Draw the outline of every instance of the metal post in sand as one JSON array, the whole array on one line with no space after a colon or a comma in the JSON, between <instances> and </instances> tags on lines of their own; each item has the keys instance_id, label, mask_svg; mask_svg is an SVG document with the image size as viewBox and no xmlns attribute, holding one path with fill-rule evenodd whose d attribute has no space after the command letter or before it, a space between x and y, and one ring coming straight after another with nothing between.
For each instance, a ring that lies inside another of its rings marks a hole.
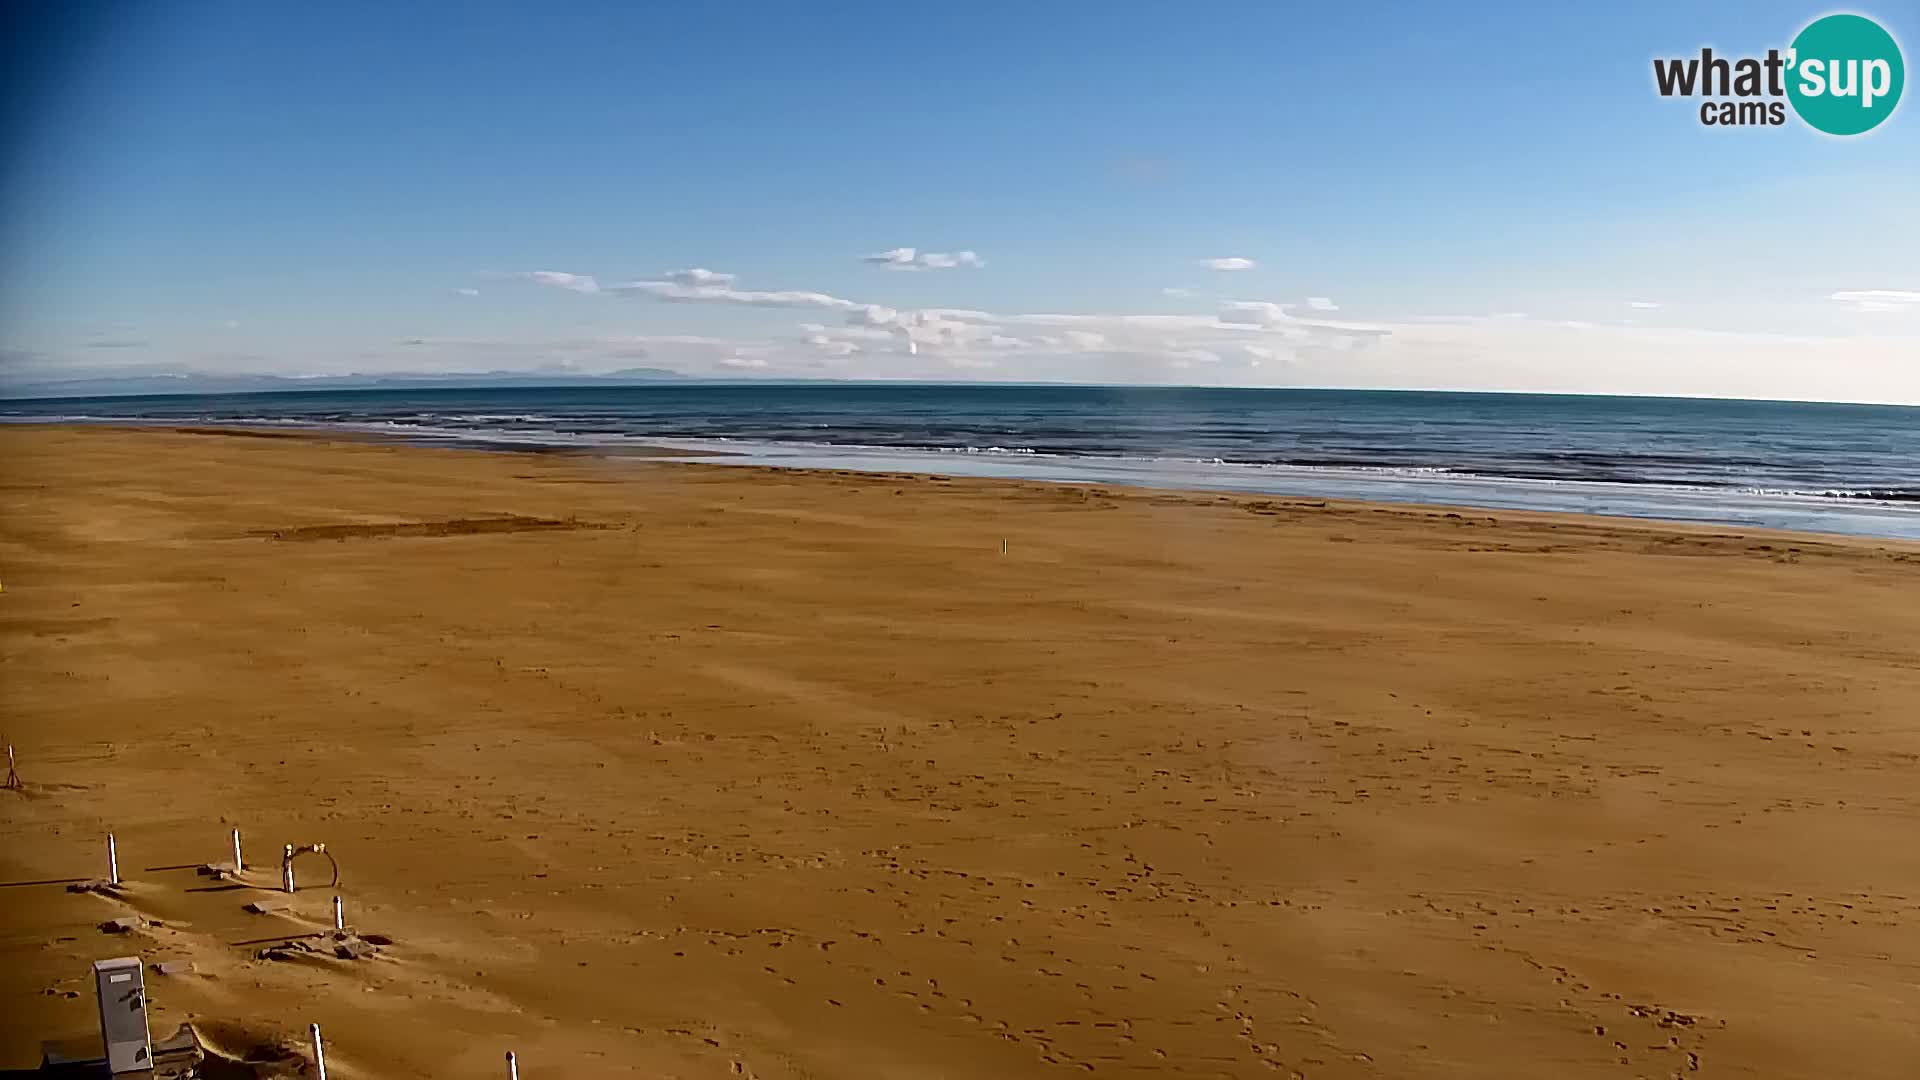
<instances>
[{"instance_id":1,"label":"metal post in sand","mask_svg":"<svg viewBox=\"0 0 1920 1080\"><path fill-rule=\"evenodd\" d=\"M1007 552L1007 542L1003 537L1000 542L1000 553L1003 557Z\"/></svg>"},{"instance_id":2,"label":"metal post in sand","mask_svg":"<svg viewBox=\"0 0 1920 1080\"><path fill-rule=\"evenodd\" d=\"M114 835L110 832L107 836L107 849L109 865L109 884L117 886L121 883L117 864L117 848Z\"/></svg>"},{"instance_id":3,"label":"metal post in sand","mask_svg":"<svg viewBox=\"0 0 1920 1080\"><path fill-rule=\"evenodd\" d=\"M232 830L231 835L233 866L235 872L239 874L244 868L240 831L236 828Z\"/></svg>"},{"instance_id":4,"label":"metal post in sand","mask_svg":"<svg viewBox=\"0 0 1920 1080\"><path fill-rule=\"evenodd\" d=\"M322 1039L320 1029L316 1022L310 1025L310 1031L318 1080L326 1080L326 1069Z\"/></svg>"},{"instance_id":5,"label":"metal post in sand","mask_svg":"<svg viewBox=\"0 0 1920 1080\"><path fill-rule=\"evenodd\" d=\"M334 924L336 931L344 930L344 912L342 898L338 895L333 896L333 904Z\"/></svg>"},{"instance_id":6,"label":"metal post in sand","mask_svg":"<svg viewBox=\"0 0 1920 1080\"><path fill-rule=\"evenodd\" d=\"M290 843L284 846L283 861L283 882L284 890L290 894L296 891L293 863L293 847Z\"/></svg>"},{"instance_id":7,"label":"metal post in sand","mask_svg":"<svg viewBox=\"0 0 1920 1080\"><path fill-rule=\"evenodd\" d=\"M518 1080L517 1061L515 1053L509 1050L506 1054L506 1060L509 1076L508 1080Z\"/></svg>"}]
</instances>

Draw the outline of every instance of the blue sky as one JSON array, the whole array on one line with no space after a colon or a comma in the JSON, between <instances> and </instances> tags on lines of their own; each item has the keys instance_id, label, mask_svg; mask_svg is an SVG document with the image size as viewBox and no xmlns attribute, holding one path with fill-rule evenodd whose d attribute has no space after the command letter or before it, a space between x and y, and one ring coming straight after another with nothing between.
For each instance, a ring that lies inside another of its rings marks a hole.
<instances>
[{"instance_id":1,"label":"blue sky","mask_svg":"<svg viewBox=\"0 0 1920 1080\"><path fill-rule=\"evenodd\" d=\"M14 375L150 369L293 374L658 366L699 374L1180 382L1690 393L1920 402L1920 125L1910 103L1871 135L1837 140L1801 127L1703 128L1694 102L1660 99L1652 90L1652 57L1779 48L1824 8L1775 3L1566 5L1149 5L1029 3L949 5L577 5L542 14L524 5L204 4L70 9L58 48L17 69L0 186L0 346ZM1920 10L1890 4L1864 8L1914 52Z\"/></svg>"}]
</instances>

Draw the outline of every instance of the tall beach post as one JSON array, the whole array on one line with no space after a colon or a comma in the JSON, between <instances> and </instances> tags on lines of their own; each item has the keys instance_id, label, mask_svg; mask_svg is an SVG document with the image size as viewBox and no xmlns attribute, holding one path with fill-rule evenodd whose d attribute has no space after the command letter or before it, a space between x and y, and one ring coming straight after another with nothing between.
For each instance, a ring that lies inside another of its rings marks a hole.
<instances>
[{"instance_id":1,"label":"tall beach post","mask_svg":"<svg viewBox=\"0 0 1920 1080\"><path fill-rule=\"evenodd\" d=\"M344 912L342 898L336 894L333 898L334 927L337 931L345 929Z\"/></svg>"},{"instance_id":2,"label":"tall beach post","mask_svg":"<svg viewBox=\"0 0 1920 1080\"><path fill-rule=\"evenodd\" d=\"M283 882L284 890L290 894L296 891L293 863L293 847L290 843L284 846L283 859Z\"/></svg>"},{"instance_id":3,"label":"tall beach post","mask_svg":"<svg viewBox=\"0 0 1920 1080\"><path fill-rule=\"evenodd\" d=\"M317 1023L311 1023L310 1031L318 1080L326 1080L326 1070L323 1045L320 1029Z\"/></svg>"},{"instance_id":4,"label":"tall beach post","mask_svg":"<svg viewBox=\"0 0 1920 1080\"><path fill-rule=\"evenodd\" d=\"M516 1055L512 1050L506 1053L506 1061L509 1075L507 1080L518 1080L517 1063Z\"/></svg>"},{"instance_id":5,"label":"tall beach post","mask_svg":"<svg viewBox=\"0 0 1920 1080\"><path fill-rule=\"evenodd\" d=\"M107 836L107 850L109 866L109 884L117 886L121 883L117 864L117 848L114 835L110 832Z\"/></svg>"},{"instance_id":6,"label":"tall beach post","mask_svg":"<svg viewBox=\"0 0 1920 1080\"><path fill-rule=\"evenodd\" d=\"M242 857L241 835L239 831L236 827L231 833L233 868L236 874L245 869Z\"/></svg>"}]
</instances>

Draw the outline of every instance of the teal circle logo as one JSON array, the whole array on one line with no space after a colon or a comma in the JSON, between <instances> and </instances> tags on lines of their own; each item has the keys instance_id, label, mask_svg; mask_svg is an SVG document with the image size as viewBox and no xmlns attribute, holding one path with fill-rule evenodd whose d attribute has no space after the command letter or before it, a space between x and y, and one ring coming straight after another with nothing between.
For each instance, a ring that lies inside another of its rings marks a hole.
<instances>
[{"instance_id":1,"label":"teal circle logo","mask_svg":"<svg viewBox=\"0 0 1920 1080\"><path fill-rule=\"evenodd\" d=\"M1813 128L1832 135L1849 136L1863 133L1881 124L1897 107L1904 85L1904 63L1899 47L1889 32L1872 20L1855 14L1836 14L1823 17L1806 26L1793 40L1789 54L1788 96L1796 113Z\"/></svg>"}]
</instances>

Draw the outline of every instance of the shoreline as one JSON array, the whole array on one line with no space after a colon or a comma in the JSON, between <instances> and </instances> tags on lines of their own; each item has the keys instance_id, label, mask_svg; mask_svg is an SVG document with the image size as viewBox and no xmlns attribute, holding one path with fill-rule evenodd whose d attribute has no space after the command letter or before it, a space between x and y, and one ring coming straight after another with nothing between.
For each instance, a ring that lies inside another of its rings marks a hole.
<instances>
[{"instance_id":1,"label":"shoreline","mask_svg":"<svg viewBox=\"0 0 1920 1080\"><path fill-rule=\"evenodd\" d=\"M1655 532L1676 531L1736 539L1750 535L1789 537L1816 544L1870 544L1898 551L1920 551L1920 534L1792 527L1580 510L1428 500L1289 493L1258 488L1164 485L1152 483L952 471L926 468L863 468L856 462L825 460L801 464L769 464L749 449L726 450L641 443L623 445L527 443L417 436L314 425L181 424L163 421L149 423L19 422L0 425L0 429L164 431L188 435L275 438L589 460L626 460L830 475L929 478L963 481L1081 487L1107 491L1189 495L1201 501L1222 497L1308 504L1316 503L1382 512L1405 511L1425 516L1535 518L1572 524L1588 520L1612 529L1639 527ZM1900 517L1900 523L1920 531L1920 515L1898 503L1824 502L1811 515L1855 513L1881 506ZM978 456L929 451L903 457L901 464L978 461ZM1496 484L1529 484L1537 481L1491 480ZM1607 485L1632 492L1646 485Z\"/></svg>"},{"instance_id":2,"label":"shoreline","mask_svg":"<svg viewBox=\"0 0 1920 1080\"><path fill-rule=\"evenodd\" d=\"M0 1070L33 1067L39 1044L97 1025L88 962L136 953L148 961L154 1032L192 1022L211 1043L273 1055L319 1023L342 1075L495 1076L504 1050L553 1075L1048 1077L1073 1072L1353 1079L1687 1074L1904 1080L1920 1050L1920 859L1915 851L1920 553L1913 545L1596 518L1006 481L463 451L304 435L263 439L88 427L0 429L0 696L26 790L1 792ZM321 841L340 862L340 886L278 893L273 852ZM333 892L376 953L356 958L275 945L331 926ZM119 893L70 893L62 882L101 875L110 831L128 884ZM249 873L215 886L192 868L227 859L229 828L245 834Z\"/></svg>"}]
</instances>

